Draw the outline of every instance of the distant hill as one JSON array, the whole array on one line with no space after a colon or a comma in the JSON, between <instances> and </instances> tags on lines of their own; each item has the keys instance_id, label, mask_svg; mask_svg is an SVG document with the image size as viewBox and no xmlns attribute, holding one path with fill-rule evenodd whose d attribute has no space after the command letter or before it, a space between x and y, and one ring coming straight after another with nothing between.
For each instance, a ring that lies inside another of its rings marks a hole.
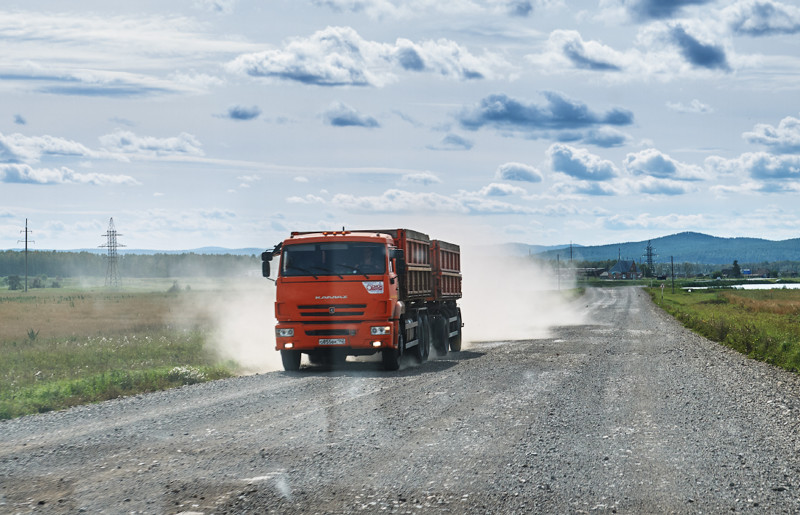
<instances>
[{"instance_id":1,"label":"distant hill","mask_svg":"<svg viewBox=\"0 0 800 515\"><path fill-rule=\"evenodd\" d=\"M542 253L550 251L558 251L565 248L569 248L570 244L562 245L547 246L537 245L532 245L521 243L507 243L502 245L507 254L514 256L523 256ZM572 246L576 248L580 246L574 245Z\"/></svg>"},{"instance_id":2,"label":"distant hill","mask_svg":"<svg viewBox=\"0 0 800 515\"><path fill-rule=\"evenodd\" d=\"M653 249L655 263L669 263L671 256L676 263L691 263L720 265L731 264L736 260L741 263L752 263L790 261L800 261L800 238L778 241L756 238L722 238L694 232L684 232L650 240ZM594 246L573 247L573 259L591 261L616 260L620 258L644 262L648 240L631 242ZM557 254L564 258L563 251L547 250L536 255L546 259L556 259Z\"/></svg>"},{"instance_id":3,"label":"distant hill","mask_svg":"<svg viewBox=\"0 0 800 515\"><path fill-rule=\"evenodd\" d=\"M800 261L800 238L777 241L758 238L723 238L695 232L683 232L650 240L654 250L654 263L668 263L673 256L675 263L687 263L718 265L730 265L735 260L744 263L754 264L763 262ZM535 255L541 258L564 261L570 259L570 246L573 260L599 261L623 259L634 260L638 263L645 261L647 240L592 246L569 244L547 246L518 243L507 243L502 245L505 254L517 256ZM208 255L258 256L267 248L245 248L231 249L219 247L203 247L194 249L172 250L158 250L119 248L118 255L155 255L159 254L176 255L185 254ZM96 255L107 254L106 248L89 248L59 252L86 252ZM493 253L497 248L485 246L471 249L480 253Z\"/></svg>"},{"instance_id":4,"label":"distant hill","mask_svg":"<svg viewBox=\"0 0 800 515\"><path fill-rule=\"evenodd\" d=\"M144 255L167 254L171 255L184 254L211 255L259 255L267 248L247 248L231 249L219 247L200 247L202 248L179 250L165 250L137 249L119 248L116 252L120 255ZM80 249L61 251L59 252L88 252L94 254L107 254L108 250L105 248L89 248L87 249Z\"/></svg>"}]
</instances>

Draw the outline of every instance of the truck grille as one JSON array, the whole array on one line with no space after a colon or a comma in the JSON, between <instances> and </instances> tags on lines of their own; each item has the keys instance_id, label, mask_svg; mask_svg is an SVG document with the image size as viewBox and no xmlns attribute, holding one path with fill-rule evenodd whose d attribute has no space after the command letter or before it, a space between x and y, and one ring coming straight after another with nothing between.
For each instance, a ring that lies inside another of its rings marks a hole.
<instances>
[{"instance_id":1,"label":"truck grille","mask_svg":"<svg viewBox=\"0 0 800 515\"><path fill-rule=\"evenodd\" d=\"M366 308L366 304L328 304L324 305L299 305L298 308L302 317L335 317L362 316Z\"/></svg>"},{"instance_id":2,"label":"truck grille","mask_svg":"<svg viewBox=\"0 0 800 515\"><path fill-rule=\"evenodd\" d=\"M324 329L322 330L313 330L305 331L306 336L353 336L357 334L357 331L354 329Z\"/></svg>"}]
</instances>

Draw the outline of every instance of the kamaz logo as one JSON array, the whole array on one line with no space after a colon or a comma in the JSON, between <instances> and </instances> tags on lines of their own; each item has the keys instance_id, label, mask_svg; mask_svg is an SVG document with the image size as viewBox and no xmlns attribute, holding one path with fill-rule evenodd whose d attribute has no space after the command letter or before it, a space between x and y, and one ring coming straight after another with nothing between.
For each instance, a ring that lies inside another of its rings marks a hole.
<instances>
[{"instance_id":1,"label":"kamaz logo","mask_svg":"<svg viewBox=\"0 0 800 515\"><path fill-rule=\"evenodd\" d=\"M315 299L318 300L322 300L341 299L348 299L347 295L344 295L340 296L316 296Z\"/></svg>"}]
</instances>

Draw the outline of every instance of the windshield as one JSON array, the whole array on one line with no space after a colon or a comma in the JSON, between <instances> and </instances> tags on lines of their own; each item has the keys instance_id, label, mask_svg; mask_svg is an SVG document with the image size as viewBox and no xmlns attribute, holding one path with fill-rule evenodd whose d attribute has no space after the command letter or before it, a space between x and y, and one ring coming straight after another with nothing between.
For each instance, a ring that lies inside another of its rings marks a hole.
<instances>
[{"instance_id":1,"label":"windshield","mask_svg":"<svg viewBox=\"0 0 800 515\"><path fill-rule=\"evenodd\" d=\"M341 277L351 275L385 274L386 268L386 246L376 243L354 242L332 242L330 243L313 243L289 245L284 246L281 261L281 275L289 277L294 276L317 276L336 275Z\"/></svg>"}]
</instances>

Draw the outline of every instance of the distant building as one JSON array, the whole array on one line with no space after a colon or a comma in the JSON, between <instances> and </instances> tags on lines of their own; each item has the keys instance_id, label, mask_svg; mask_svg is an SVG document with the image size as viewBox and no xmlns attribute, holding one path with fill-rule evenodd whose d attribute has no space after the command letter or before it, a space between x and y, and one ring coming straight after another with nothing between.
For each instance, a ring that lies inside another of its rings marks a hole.
<instances>
[{"instance_id":1,"label":"distant building","mask_svg":"<svg viewBox=\"0 0 800 515\"><path fill-rule=\"evenodd\" d=\"M642 277L637 268L635 261L631 260L619 260L609 271L607 276L611 279L634 279Z\"/></svg>"}]
</instances>

